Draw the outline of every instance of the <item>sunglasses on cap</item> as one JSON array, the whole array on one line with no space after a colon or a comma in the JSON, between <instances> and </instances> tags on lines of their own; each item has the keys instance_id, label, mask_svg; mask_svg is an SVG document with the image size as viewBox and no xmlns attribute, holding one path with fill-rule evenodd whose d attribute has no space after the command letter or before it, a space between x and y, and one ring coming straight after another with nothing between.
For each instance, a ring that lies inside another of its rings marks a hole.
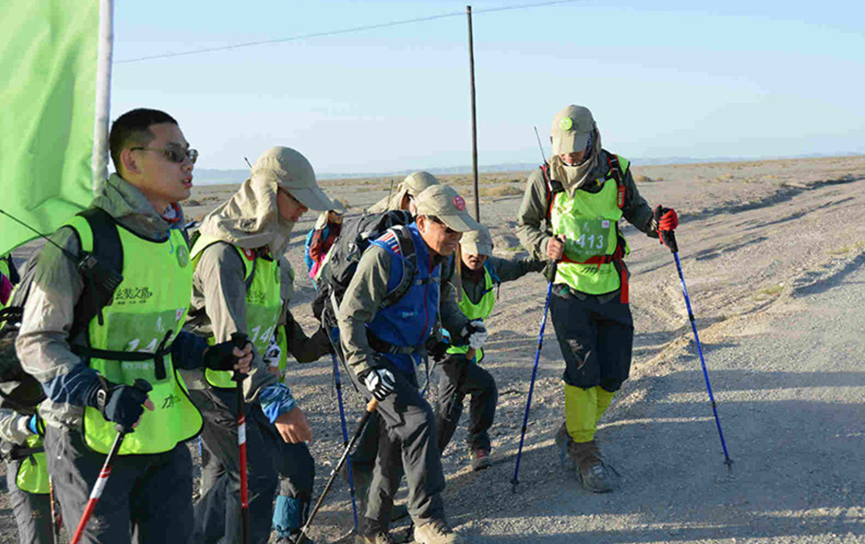
<instances>
[{"instance_id":1,"label":"sunglasses on cap","mask_svg":"<svg viewBox=\"0 0 865 544\"><path fill-rule=\"evenodd\" d=\"M182 163L187 159L193 164L197 161L198 151L194 149L189 149L185 150L179 147L154 148L144 147L132 147L130 151L141 150L149 150L161 152L168 161L175 163Z\"/></svg>"}]
</instances>

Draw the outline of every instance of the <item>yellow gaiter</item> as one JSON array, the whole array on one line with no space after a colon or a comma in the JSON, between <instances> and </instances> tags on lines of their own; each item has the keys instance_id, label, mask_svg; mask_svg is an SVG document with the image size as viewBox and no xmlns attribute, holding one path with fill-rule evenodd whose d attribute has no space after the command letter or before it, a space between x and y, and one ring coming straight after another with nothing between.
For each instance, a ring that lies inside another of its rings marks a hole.
<instances>
[{"instance_id":1,"label":"yellow gaiter","mask_svg":"<svg viewBox=\"0 0 865 544\"><path fill-rule=\"evenodd\" d=\"M575 443L584 443L592 441L599 421L610 404L615 394L609 392L598 386L587 389L565 384L565 411L567 431Z\"/></svg>"}]
</instances>

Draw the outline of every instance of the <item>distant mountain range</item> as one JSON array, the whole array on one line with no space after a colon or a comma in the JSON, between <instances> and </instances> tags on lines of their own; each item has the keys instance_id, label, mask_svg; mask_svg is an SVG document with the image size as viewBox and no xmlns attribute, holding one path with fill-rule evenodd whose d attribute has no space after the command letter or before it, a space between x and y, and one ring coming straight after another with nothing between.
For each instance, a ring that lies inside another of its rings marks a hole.
<instances>
[{"instance_id":1,"label":"distant mountain range","mask_svg":"<svg viewBox=\"0 0 865 544\"><path fill-rule=\"evenodd\" d=\"M682 157L647 158L636 158L630 159L632 164L640 166L724 162L738 162L745 161L828 157L857 155L862 153L851 152L834 154L815 154L781 157L718 157L704 158ZM249 169L222 170L216 169L195 169L195 182L199 184L236 184L241 182L249 176ZM386 172L340 173L317 173L318 179L350 179L396 177L403 177L414 171L406 170ZM519 172L528 171L538 167L538 163L507 163L503 164L479 166L479 173L511 172ZM470 165L443 168L431 168L427 169L430 173L440 175L463 174L469 174L473 171Z\"/></svg>"}]
</instances>

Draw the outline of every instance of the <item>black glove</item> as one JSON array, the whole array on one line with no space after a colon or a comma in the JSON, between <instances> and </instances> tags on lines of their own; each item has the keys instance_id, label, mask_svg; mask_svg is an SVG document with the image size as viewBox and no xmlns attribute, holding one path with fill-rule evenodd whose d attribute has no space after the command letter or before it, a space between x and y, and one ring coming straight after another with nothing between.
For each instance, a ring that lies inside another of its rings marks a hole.
<instances>
[{"instance_id":1,"label":"black glove","mask_svg":"<svg viewBox=\"0 0 865 544\"><path fill-rule=\"evenodd\" d=\"M91 389L88 395L88 405L99 410L107 421L115 422L120 427L128 431L142 416L144 409L143 405L148 399L148 392L152 390L152 386L146 381L142 379L136 379L135 385L115 384L106 380L100 376L98 381Z\"/></svg>"},{"instance_id":2,"label":"black glove","mask_svg":"<svg viewBox=\"0 0 865 544\"><path fill-rule=\"evenodd\" d=\"M239 360L233 353L234 348L238 347L236 343L230 340L210 346L205 353L203 357L203 362L205 367L211 370L220 371L232 371Z\"/></svg>"},{"instance_id":3,"label":"black glove","mask_svg":"<svg viewBox=\"0 0 865 544\"><path fill-rule=\"evenodd\" d=\"M441 362L447 355L447 351L450 346L449 343L442 341L437 341L433 337L427 345L427 353L436 363Z\"/></svg>"},{"instance_id":4,"label":"black glove","mask_svg":"<svg viewBox=\"0 0 865 544\"><path fill-rule=\"evenodd\" d=\"M373 368L361 373L358 377L365 385L370 392L379 402L384 401L387 396L394 392L395 386L395 379L393 375L389 370L382 368Z\"/></svg>"}]
</instances>

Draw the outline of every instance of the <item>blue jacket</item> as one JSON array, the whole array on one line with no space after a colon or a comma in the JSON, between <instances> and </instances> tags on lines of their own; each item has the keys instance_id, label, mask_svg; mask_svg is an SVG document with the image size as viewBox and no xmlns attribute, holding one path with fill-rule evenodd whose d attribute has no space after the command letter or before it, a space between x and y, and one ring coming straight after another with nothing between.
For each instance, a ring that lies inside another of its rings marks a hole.
<instances>
[{"instance_id":1,"label":"blue jacket","mask_svg":"<svg viewBox=\"0 0 865 544\"><path fill-rule=\"evenodd\" d=\"M417 258L417 270L413 284L405 295L394 304L379 310L372 322L367 327L378 339L398 347L420 347L424 346L436 323L440 297L440 264L431 269L431 257L429 251L418 230L415 222L407 227L413 239ZM372 243L386 249L392 256L387 288L389 293L396 289L409 265L408 260L401 254L396 235L391 232L387 232ZM414 365L422 363L421 354L382 354L406 374L414 371Z\"/></svg>"}]
</instances>

